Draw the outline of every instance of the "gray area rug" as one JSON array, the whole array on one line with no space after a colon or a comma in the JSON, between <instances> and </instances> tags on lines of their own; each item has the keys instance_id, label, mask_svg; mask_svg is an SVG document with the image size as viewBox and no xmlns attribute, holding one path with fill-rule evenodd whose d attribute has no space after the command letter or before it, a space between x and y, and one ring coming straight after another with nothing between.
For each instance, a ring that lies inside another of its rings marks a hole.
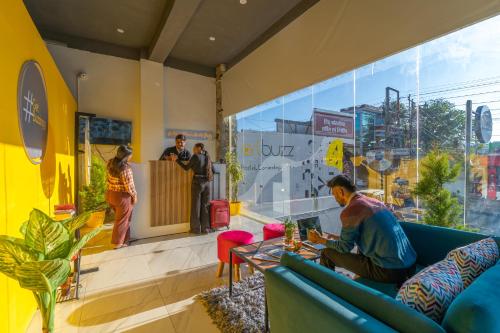
<instances>
[{"instance_id":1,"label":"gray area rug","mask_svg":"<svg viewBox=\"0 0 500 333\"><path fill-rule=\"evenodd\" d=\"M202 293L197 297L206 308L209 315L220 330L224 333L257 333L264 332L265 305L264 288L264 276L260 272L241 280L241 282L233 284L233 295L229 298L229 290L228 286L221 286Z\"/></svg>"}]
</instances>

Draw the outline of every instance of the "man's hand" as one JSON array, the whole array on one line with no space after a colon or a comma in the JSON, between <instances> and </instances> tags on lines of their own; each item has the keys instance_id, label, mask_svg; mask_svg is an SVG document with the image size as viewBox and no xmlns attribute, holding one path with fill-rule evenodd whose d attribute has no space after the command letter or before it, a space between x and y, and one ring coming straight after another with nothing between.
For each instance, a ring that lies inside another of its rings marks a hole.
<instances>
[{"instance_id":1,"label":"man's hand","mask_svg":"<svg viewBox=\"0 0 500 333\"><path fill-rule=\"evenodd\" d=\"M322 244L326 244L327 240L327 239L320 234L317 230L311 229L309 230L308 231L308 240L312 242L313 243Z\"/></svg>"},{"instance_id":2,"label":"man's hand","mask_svg":"<svg viewBox=\"0 0 500 333\"><path fill-rule=\"evenodd\" d=\"M325 233L327 239L330 240L339 240L340 238L340 236L330 233L324 232L324 235Z\"/></svg>"},{"instance_id":3,"label":"man's hand","mask_svg":"<svg viewBox=\"0 0 500 333\"><path fill-rule=\"evenodd\" d=\"M171 162L172 161L176 161L178 158L178 156L174 154L172 154L169 156Z\"/></svg>"}]
</instances>

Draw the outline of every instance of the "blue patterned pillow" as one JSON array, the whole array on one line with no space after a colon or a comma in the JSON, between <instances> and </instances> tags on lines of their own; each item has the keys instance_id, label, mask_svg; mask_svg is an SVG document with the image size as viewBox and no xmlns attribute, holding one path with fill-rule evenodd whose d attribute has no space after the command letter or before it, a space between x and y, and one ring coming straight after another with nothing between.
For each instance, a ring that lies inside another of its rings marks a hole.
<instances>
[{"instance_id":1,"label":"blue patterned pillow","mask_svg":"<svg viewBox=\"0 0 500 333\"><path fill-rule=\"evenodd\" d=\"M464 285L464 289L468 287L476 277L496 263L499 257L499 250L494 238L487 238L476 242L453 250L448 253L446 259L450 259L455 261L460 272Z\"/></svg>"},{"instance_id":2,"label":"blue patterned pillow","mask_svg":"<svg viewBox=\"0 0 500 333\"><path fill-rule=\"evenodd\" d=\"M456 263L452 260L443 260L426 268L404 283L396 296L396 300L400 301L406 305L422 313L438 323L442 321L447 309L454 299L463 289L463 283Z\"/></svg>"}]
</instances>

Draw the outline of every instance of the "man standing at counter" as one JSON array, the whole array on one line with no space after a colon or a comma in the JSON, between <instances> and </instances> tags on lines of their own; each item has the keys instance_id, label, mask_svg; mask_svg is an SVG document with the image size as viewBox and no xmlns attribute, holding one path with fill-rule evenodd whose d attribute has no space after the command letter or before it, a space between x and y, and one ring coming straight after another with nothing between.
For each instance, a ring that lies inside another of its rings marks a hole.
<instances>
[{"instance_id":1,"label":"man standing at counter","mask_svg":"<svg viewBox=\"0 0 500 333\"><path fill-rule=\"evenodd\" d=\"M181 161L189 161L191 157L191 153L186 149L185 150L186 138L184 134L178 134L175 139L175 146L169 147L165 149L160 158L160 160L167 160L174 161L177 159Z\"/></svg>"}]
</instances>

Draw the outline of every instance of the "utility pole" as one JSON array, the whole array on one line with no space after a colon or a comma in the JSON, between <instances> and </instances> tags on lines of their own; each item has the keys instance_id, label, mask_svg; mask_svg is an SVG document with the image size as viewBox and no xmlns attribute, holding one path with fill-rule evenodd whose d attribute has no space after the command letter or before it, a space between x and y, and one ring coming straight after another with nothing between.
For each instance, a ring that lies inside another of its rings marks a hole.
<instances>
[{"instance_id":1,"label":"utility pole","mask_svg":"<svg viewBox=\"0 0 500 333\"><path fill-rule=\"evenodd\" d=\"M386 87L386 91L385 106L384 110L385 134L385 146L386 150L388 147L388 143L389 131L392 127L393 126L389 126L391 120L391 109L392 109L390 105L390 93L391 91L396 93L397 108L398 118L399 116L399 106L400 108L399 99L399 90L390 87Z\"/></svg>"},{"instance_id":2,"label":"utility pole","mask_svg":"<svg viewBox=\"0 0 500 333\"><path fill-rule=\"evenodd\" d=\"M470 174L470 149L471 143L472 121L472 101L467 99L466 106L466 121L465 136L466 140L465 153L465 161L464 165L465 171L465 184L464 189L465 187L464 200L464 224L467 220L467 200L466 202L467 197L470 192L469 184Z\"/></svg>"}]
</instances>

